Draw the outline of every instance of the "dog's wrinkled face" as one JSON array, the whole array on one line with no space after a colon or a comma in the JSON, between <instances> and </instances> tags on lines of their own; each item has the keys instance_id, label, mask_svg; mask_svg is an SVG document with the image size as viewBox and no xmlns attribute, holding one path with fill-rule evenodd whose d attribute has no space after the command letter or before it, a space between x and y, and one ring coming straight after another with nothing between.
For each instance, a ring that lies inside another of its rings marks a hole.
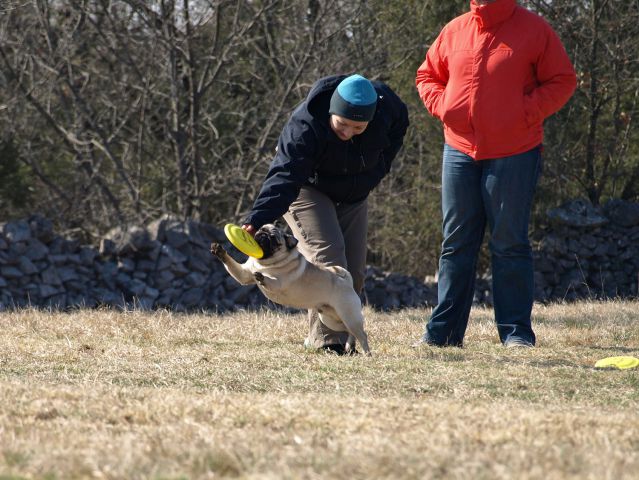
<instances>
[{"instance_id":1,"label":"dog's wrinkled face","mask_svg":"<svg viewBox=\"0 0 639 480\"><path fill-rule=\"evenodd\" d=\"M295 247L298 242L293 236L285 233L274 225L270 224L266 224L257 231L254 237L259 246L261 247L264 253L262 258L265 259L271 257L279 251L284 249L289 250Z\"/></svg>"}]
</instances>

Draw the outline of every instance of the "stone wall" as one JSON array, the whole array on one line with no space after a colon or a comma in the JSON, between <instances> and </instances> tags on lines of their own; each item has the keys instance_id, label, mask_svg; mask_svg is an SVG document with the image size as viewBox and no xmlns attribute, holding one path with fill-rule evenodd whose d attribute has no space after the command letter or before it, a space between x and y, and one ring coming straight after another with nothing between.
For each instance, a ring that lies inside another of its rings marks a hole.
<instances>
[{"instance_id":1,"label":"stone wall","mask_svg":"<svg viewBox=\"0 0 639 480\"><path fill-rule=\"evenodd\" d=\"M277 308L263 296L256 286L242 286L229 276L219 261L210 254L209 248L212 241L220 242L239 262L247 259L227 241L222 230L210 225L190 221L182 222L170 217L160 219L145 227L135 226L111 231L96 247L83 245L55 234L50 221L38 215L26 219L0 225L0 310L31 306L60 309L107 306L119 308L169 308L176 311L195 311L204 310L221 312L238 309ZM365 287L366 302L378 310L432 305L436 298L435 286L424 283L413 277L385 272L369 266Z\"/></svg>"},{"instance_id":2,"label":"stone wall","mask_svg":"<svg viewBox=\"0 0 639 480\"><path fill-rule=\"evenodd\" d=\"M630 298L638 296L639 267L639 204L613 200L600 207L595 208L586 200L574 200L548 212L549 226L534 251L536 296L538 301L561 300L571 301L582 298Z\"/></svg>"},{"instance_id":3,"label":"stone wall","mask_svg":"<svg viewBox=\"0 0 639 480\"><path fill-rule=\"evenodd\" d=\"M255 286L241 286L225 272L220 262L209 253L211 241L220 242L240 262L246 258L229 244L220 228L192 221L182 222L170 217L159 219L144 227L138 226L113 230L96 246L88 246L55 234L50 221L37 215L27 219L0 224L0 310L30 306L60 309L107 306L119 308L169 308L176 311L226 311L240 309L279 308L266 300ZM590 298L637 297L639 270L639 204L611 201L602 208L595 208L583 201L573 201L549 212L549 226L534 247L536 300L543 302ZM399 308L433 306L436 302L436 283L368 266L364 295L366 303L377 309L388 310ZM478 279L474 298L475 304L492 304L489 272Z\"/></svg>"}]
</instances>

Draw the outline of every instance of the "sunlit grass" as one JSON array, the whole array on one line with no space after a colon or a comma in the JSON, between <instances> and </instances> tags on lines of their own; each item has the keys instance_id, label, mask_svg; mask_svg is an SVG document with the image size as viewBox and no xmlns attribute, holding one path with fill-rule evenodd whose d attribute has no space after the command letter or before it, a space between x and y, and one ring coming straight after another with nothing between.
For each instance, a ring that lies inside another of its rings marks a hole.
<instances>
[{"instance_id":1,"label":"sunlit grass","mask_svg":"<svg viewBox=\"0 0 639 480\"><path fill-rule=\"evenodd\" d=\"M305 351L302 344L307 324L305 316L262 312L243 312L222 316L140 312L82 311L65 314L29 310L0 314L0 478L152 478L156 479L201 478L525 478L631 479L639 472L639 369L624 371L595 371L594 361L612 355L639 355L639 303L633 302L537 306L533 313L539 348L510 350L500 346L490 309L473 309L464 349L414 348L409 345L421 335L429 310L410 310L383 314L366 309L367 326L374 357L345 357Z\"/></svg>"}]
</instances>

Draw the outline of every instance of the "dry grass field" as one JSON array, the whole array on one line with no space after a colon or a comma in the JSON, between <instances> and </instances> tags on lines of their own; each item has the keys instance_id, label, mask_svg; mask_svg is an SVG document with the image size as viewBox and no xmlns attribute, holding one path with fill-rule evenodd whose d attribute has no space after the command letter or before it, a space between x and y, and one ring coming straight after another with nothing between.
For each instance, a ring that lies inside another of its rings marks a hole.
<instances>
[{"instance_id":1,"label":"dry grass field","mask_svg":"<svg viewBox=\"0 0 639 480\"><path fill-rule=\"evenodd\" d=\"M307 327L304 316L262 312L218 316L139 312L85 311L63 314L28 310L17 313L0 313L0 479L101 479L323 479L394 478L417 479L639 479L639 370L605 371L593 369L596 360L611 355L639 355L639 303L610 302L535 307L534 318L539 341L536 349L504 349L498 342L490 310L473 309L465 348L409 348L422 332L429 310L380 313L367 310L367 326L374 358L346 357L305 351L301 344Z\"/></svg>"}]
</instances>

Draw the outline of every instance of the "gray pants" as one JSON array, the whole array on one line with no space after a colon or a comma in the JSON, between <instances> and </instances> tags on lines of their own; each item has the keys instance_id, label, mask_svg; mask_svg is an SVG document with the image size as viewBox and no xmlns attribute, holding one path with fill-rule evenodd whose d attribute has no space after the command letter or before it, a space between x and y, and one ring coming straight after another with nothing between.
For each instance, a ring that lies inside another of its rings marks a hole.
<instances>
[{"instance_id":1,"label":"gray pants","mask_svg":"<svg viewBox=\"0 0 639 480\"><path fill-rule=\"evenodd\" d=\"M346 267L352 276L355 291L360 294L364 287L367 250L366 246L368 217L367 199L355 204L336 204L324 194L311 187L302 187L299 195L289 208L284 218L299 242L298 247L301 253L310 261L320 265ZM334 332L320 322L318 313L314 310L309 310L310 331L305 344L315 348L331 345L344 345L348 337L348 332Z\"/></svg>"}]
</instances>

